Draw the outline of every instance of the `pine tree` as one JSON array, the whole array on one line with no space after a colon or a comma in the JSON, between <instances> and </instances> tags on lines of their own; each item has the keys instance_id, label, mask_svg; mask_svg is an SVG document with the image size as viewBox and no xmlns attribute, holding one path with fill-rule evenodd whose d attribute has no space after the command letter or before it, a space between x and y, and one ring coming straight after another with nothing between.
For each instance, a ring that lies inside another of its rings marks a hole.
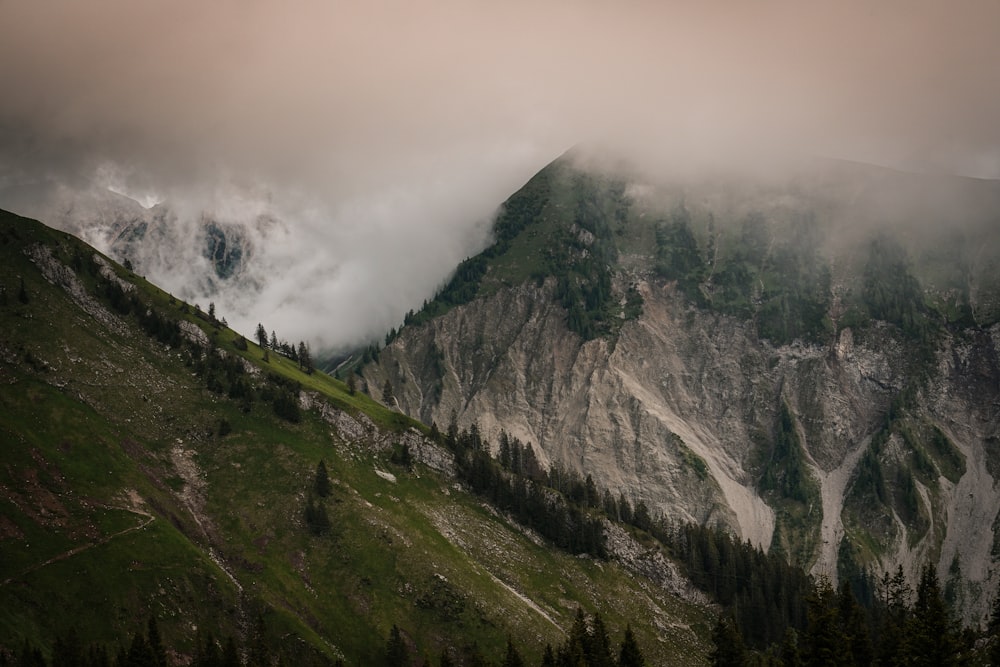
<instances>
[{"instance_id":1,"label":"pine tree","mask_svg":"<svg viewBox=\"0 0 1000 667\"><path fill-rule=\"evenodd\" d=\"M256 618L248 641L249 645L247 648L247 667L270 667L271 663L271 658L270 651L267 645L267 637L265 620L262 614L258 614Z\"/></svg>"},{"instance_id":2,"label":"pine tree","mask_svg":"<svg viewBox=\"0 0 1000 667\"><path fill-rule=\"evenodd\" d=\"M218 646L214 638L210 632L202 639L200 628L196 637L196 653L191 667L219 667L222 663L222 655Z\"/></svg>"},{"instance_id":3,"label":"pine tree","mask_svg":"<svg viewBox=\"0 0 1000 667\"><path fill-rule=\"evenodd\" d=\"M783 639L780 651L780 656L783 667L802 667L804 663L799 649L798 634L794 628L788 628Z\"/></svg>"},{"instance_id":4,"label":"pine tree","mask_svg":"<svg viewBox=\"0 0 1000 667\"><path fill-rule=\"evenodd\" d=\"M838 615L841 631L846 638L848 649L854 664L863 665L871 664L874 658L874 651L865 614L851 590L850 583L846 581L841 585L837 601Z\"/></svg>"},{"instance_id":5,"label":"pine tree","mask_svg":"<svg viewBox=\"0 0 1000 667\"><path fill-rule=\"evenodd\" d=\"M557 667L556 657L550 644L546 644L541 665L541 667Z\"/></svg>"},{"instance_id":6,"label":"pine tree","mask_svg":"<svg viewBox=\"0 0 1000 667\"><path fill-rule=\"evenodd\" d=\"M314 484L314 490L317 496L324 498L330 496L331 487L327 469L325 462L322 458L316 469Z\"/></svg>"},{"instance_id":7,"label":"pine tree","mask_svg":"<svg viewBox=\"0 0 1000 667\"><path fill-rule=\"evenodd\" d=\"M524 667L524 662L522 658L513 643L512 638L508 635L505 658L502 664L502 667Z\"/></svg>"},{"instance_id":8,"label":"pine tree","mask_svg":"<svg viewBox=\"0 0 1000 667\"><path fill-rule=\"evenodd\" d=\"M155 616L150 616L147 625L147 642L155 667L166 667L167 662L165 649L162 642Z\"/></svg>"},{"instance_id":9,"label":"pine tree","mask_svg":"<svg viewBox=\"0 0 1000 667\"><path fill-rule=\"evenodd\" d=\"M25 638L15 664L19 667L47 667L47 663L42 653L38 648L33 646ZM125 664L124 660L120 660L118 664L123 665Z\"/></svg>"},{"instance_id":10,"label":"pine tree","mask_svg":"<svg viewBox=\"0 0 1000 667\"><path fill-rule=\"evenodd\" d=\"M83 667L84 660L81 643L75 629L71 628L66 636L61 635L56 638L52 648L52 659L53 665L58 665L68 667Z\"/></svg>"},{"instance_id":11,"label":"pine tree","mask_svg":"<svg viewBox=\"0 0 1000 667\"><path fill-rule=\"evenodd\" d=\"M141 632L137 632L133 637L127 653L126 661L124 667L151 667L157 664L149 645Z\"/></svg>"},{"instance_id":12,"label":"pine tree","mask_svg":"<svg viewBox=\"0 0 1000 667\"><path fill-rule=\"evenodd\" d=\"M885 572L880 582L882 596L883 616L879 625L878 641L876 653L880 664L893 664L901 659L904 646L904 630L909 618L911 592L901 565L899 565L895 573L890 577L889 573Z\"/></svg>"},{"instance_id":13,"label":"pine tree","mask_svg":"<svg viewBox=\"0 0 1000 667\"><path fill-rule=\"evenodd\" d=\"M836 665L847 664L847 654L846 639L839 626L837 616L835 594L828 579L821 576L814 589L807 598L807 628L805 636L806 665Z\"/></svg>"},{"instance_id":14,"label":"pine tree","mask_svg":"<svg viewBox=\"0 0 1000 667\"><path fill-rule=\"evenodd\" d=\"M241 661L235 641L231 635L227 640L227 641L223 651L221 663L222 667L241 667Z\"/></svg>"},{"instance_id":15,"label":"pine tree","mask_svg":"<svg viewBox=\"0 0 1000 667\"><path fill-rule=\"evenodd\" d=\"M626 628L619 652L618 663L618 667L645 667L646 664L643 656L630 625L629 624Z\"/></svg>"},{"instance_id":16,"label":"pine tree","mask_svg":"<svg viewBox=\"0 0 1000 667\"><path fill-rule=\"evenodd\" d=\"M409 661L409 653L398 626L394 624L390 631L389 637L386 644L384 656L384 664L388 667L401 667L407 665Z\"/></svg>"},{"instance_id":17,"label":"pine tree","mask_svg":"<svg viewBox=\"0 0 1000 667\"><path fill-rule=\"evenodd\" d=\"M602 618L599 613L595 613L591 621L586 648L589 667L613 667L614 665L609 637Z\"/></svg>"},{"instance_id":18,"label":"pine tree","mask_svg":"<svg viewBox=\"0 0 1000 667\"><path fill-rule=\"evenodd\" d=\"M928 563L923 569L912 614L905 628L904 645L904 655L908 660L907 664L946 667L957 664L958 656L958 644L949 616L949 612L943 598L934 566Z\"/></svg>"},{"instance_id":19,"label":"pine tree","mask_svg":"<svg viewBox=\"0 0 1000 667\"><path fill-rule=\"evenodd\" d=\"M348 393L353 397L356 393L356 375L352 370L348 374L347 383Z\"/></svg>"},{"instance_id":20,"label":"pine tree","mask_svg":"<svg viewBox=\"0 0 1000 667\"><path fill-rule=\"evenodd\" d=\"M300 341L298 348L298 361L300 369L304 370L308 374L313 374L314 368L311 353L308 345L304 341Z\"/></svg>"},{"instance_id":21,"label":"pine tree","mask_svg":"<svg viewBox=\"0 0 1000 667\"><path fill-rule=\"evenodd\" d=\"M747 661L747 654L741 634L732 618L724 615L720 615L713 629L712 635L713 647L709 657L713 667L744 667Z\"/></svg>"},{"instance_id":22,"label":"pine tree","mask_svg":"<svg viewBox=\"0 0 1000 667\"><path fill-rule=\"evenodd\" d=\"M394 397L392 385L389 379L387 378L384 383L382 391L382 400L383 404L389 408L394 401Z\"/></svg>"},{"instance_id":23,"label":"pine tree","mask_svg":"<svg viewBox=\"0 0 1000 667\"><path fill-rule=\"evenodd\" d=\"M268 346L268 339L266 331L261 323L258 323L256 330L255 337L260 348L265 350Z\"/></svg>"}]
</instances>

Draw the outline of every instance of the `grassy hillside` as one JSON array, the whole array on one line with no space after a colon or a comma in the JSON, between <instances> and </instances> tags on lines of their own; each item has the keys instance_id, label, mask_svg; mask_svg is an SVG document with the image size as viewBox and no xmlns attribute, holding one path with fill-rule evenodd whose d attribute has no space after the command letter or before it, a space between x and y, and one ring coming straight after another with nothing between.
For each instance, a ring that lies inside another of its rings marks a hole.
<instances>
[{"instance_id":1,"label":"grassy hillside","mask_svg":"<svg viewBox=\"0 0 1000 667\"><path fill-rule=\"evenodd\" d=\"M426 428L321 373L305 374L295 362L247 343L235 332L99 255L76 239L12 214L0 213L0 538L0 648L16 651L25 640L46 651L72 628L83 641L120 646L154 616L174 661L184 663L207 634L261 644L290 665L344 660L349 664L379 664L394 624L414 659L449 652L460 665L473 648L497 663L512 636L530 664L537 664L545 645L562 643L579 608L601 615L616 645L629 622L652 664L699 664L706 660L711 615L612 562L569 556L527 533L462 489L446 472L448 454L425 438ZM322 459L332 484L328 498L315 495L315 470ZM412 467L392 462L402 443L423 452ZM309 504L328 521L307 526L305 514ZM438 461L439 473L419 461Z\"/></svg>"}]
</instances>

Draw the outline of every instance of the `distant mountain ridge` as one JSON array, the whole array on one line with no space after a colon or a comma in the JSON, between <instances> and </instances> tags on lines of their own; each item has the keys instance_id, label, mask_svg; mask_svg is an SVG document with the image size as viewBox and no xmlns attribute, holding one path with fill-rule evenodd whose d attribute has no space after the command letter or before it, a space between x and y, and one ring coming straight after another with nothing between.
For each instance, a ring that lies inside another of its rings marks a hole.
<instances>
[{"instance_id":1,"label":"distant mountain ridge","mask_svg":"<svg viewBox=\"0 0 1000 667\"><path fill-rule=\"evenodd\" d=\"M170 202L161 202L146 208L130 197L108 190L88 190L57 195L34 206L36 214L58 228L74 234L145 275L169 278L186 293L212 294L227 282L242 282L246 288L252 289L255 277L247 270L255 249L245 226L274 226L279 224L274 218L260 213L255 219L224 221L210 211L202 211L192 216L189 210L180 215Z\"/></svg>"}]
</instances>

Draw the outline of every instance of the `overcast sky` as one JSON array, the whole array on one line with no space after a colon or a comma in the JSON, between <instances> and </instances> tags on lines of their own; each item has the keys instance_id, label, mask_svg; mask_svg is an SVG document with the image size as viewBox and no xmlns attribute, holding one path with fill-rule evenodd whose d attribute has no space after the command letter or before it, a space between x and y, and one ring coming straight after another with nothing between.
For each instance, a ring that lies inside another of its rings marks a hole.
<instances>
[{"instance_id":1,"label":"overcast sky","mask_svg":"<svg viewBox=\"0 0 1000 667\"><path fill-rule=\"evenodd\" d=\"M829 155L912 169L1000 178L1000 3L869 0L862 2L681 2L407 1L124 0L0 1L0 208L46 197L58 184L64 193L112 186L142 201L168 200L180 209L224 211L233 218L255 209L279 214L286 228L256 240L269 283L250 302L223 294L219 308L230 308L229 321L251 333L257 322L318 346L341 345L379 334L431 293L457 261L485 244L488 220L498 204L539 168L577 142L600 142L653 161L741 160L765 150Z\"/></svg>"}]
</instances>

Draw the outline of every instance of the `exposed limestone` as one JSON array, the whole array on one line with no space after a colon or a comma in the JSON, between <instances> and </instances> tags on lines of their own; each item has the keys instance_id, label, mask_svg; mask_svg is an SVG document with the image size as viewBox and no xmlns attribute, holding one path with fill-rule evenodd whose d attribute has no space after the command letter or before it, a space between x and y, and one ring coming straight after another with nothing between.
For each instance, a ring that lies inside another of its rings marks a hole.
<instances>
[{"instance_id":1,"label":"exposed limestone","mask_svg":"<svg viewBox=\"0 0 1000 667\"><path fill-rule=\"evenodd\" d=\"M126 335L128 329L120 319L104 307L89 294L72 269L61 262L53 255L50 246L36 244L24 249L25 254L36 264L43 275L49 282L63 288L77 306L117 335Z\"/></svg>"},{"instance_id":2,"label":"exposed limestone","mask_svg":"<svg viewBox=\"0 0 1000 667\"><path fill-rule=\"evenodd\" d=\"M178 322L182 335L190 341L203 347L209 346L209 339L207 335L198 325L188 320L181 320Z\"/></svg>"},{"instance_id":3,"label":"exposed limestone","mask_svg":"<svg viewBox=\"0 0 1000 667\"><path fill-rule=\"evenodd\" d=\"M390 451L396 444L408 447L412 458L436 471L450 476L454 476L454 457L449 451L427 438L413 428L401 433L389 433L378 429L368 416L362 413L353 415L334 407L314 392L300 392L300 404L303 409L315 409L325 421L334 427L339 438L348 443L381 452Z\"/></svg>"},{"instance_id":4,"label":"exposed limestone","mask_svg":"<svg viewBox=\"0 0 1000 667\"><path fill-rule=\"evenodd\" d=\"M427 423L469 425L475 422L495 447L501 429L533 447L542 465L557 464L593 476L597 484L677 520L727 524L742 537L768 549L775 529L775 512L758 492L762 457L772 441L777 414L783 402L794 416L808 467L819 485L812 568L836 578L838 550L846 531L841 516L859 462L873 435L884 426L890 402L906 387L921 383L910 351L892 328L879 323L860 334L846 328L824 345L793 344L776 348L759 340L749 323L693 308L668 285L638 282L644 301L642 318L625 324L614 346L601 339L584 342L565 328L566 313L552 299L553 281L541 286L527 284L478 299L418 327L408 327L381 353L380 364L364 370L369 387L391 380L401 409ZM948 338L937 352L937 369L919 392L911 408L914 418L938 427L966 458L966 474L954 485L942 477L932 489L919 482L917 490L932 524L916 543L895 512L888 518L898 526L894 536L886 536L877 566L893 567L899 562L914 582L924 558L936 559L942 579L956 556L969 586L983 592L969 608L979 614L1000 577L992 551L994 521L1000 511L1000 492L994 482L1000 453L988 451L1000 440L1000 326L989 331ZM692 453L701 459L708 474L701 478L692 464Z\"/></svg>"},{"instance_id":5,"label":"exposed limestone","mask_svg":"<svg viewBox=\"0 0 1000 667\"><path fill-rule=\"evenodd\" d=\"M130 282L120 278L107 261L100 255L94 252L93 257L94 262L99 268L99 272L102 277L118 286L123 292L128 293L135 291L135 285Z\"/></svg>"}]
</instances>

